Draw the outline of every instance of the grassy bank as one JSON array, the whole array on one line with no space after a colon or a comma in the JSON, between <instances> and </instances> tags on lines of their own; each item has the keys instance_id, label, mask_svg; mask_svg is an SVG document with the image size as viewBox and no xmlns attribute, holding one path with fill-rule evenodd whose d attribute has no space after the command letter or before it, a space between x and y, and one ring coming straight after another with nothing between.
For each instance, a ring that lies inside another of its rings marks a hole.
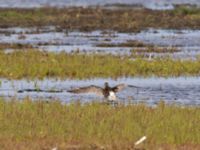
<instances>
[{"instance_id":1,"label":"grassy bank","mask_svg":"<svg viewBox=\"0 0 200 150\"><path fill-rule=\"evenodd\" d=\"M145 76L143 77L154 76L166 77L177 76L198 76L200 68L200 60L192 61L188 60L180 61L182 60L162 59L157 59L150 61L142 59L131 60L127 57L123 57L108 55L95 55L71 54L61 53L57 54L53 53L42 52L34 50L27 50L25 51L17 51L12 53L6 54L4 52L0 52L0 77L15 79L26 78L40 78L50 77L71 78L75 79L76 78L82 79L86 78L103 77L110 77L114 78L126 76Z\"/></svg>"},{"instance_id":2,"label":"grassy bank","mask_svg":"<svg viewBox=\"0 0 200 150\"><path fill-rule=\"evenodd\" d=\"M180 6L173 10L169 10L161 11L157 10L139 9L121 9L85 8L65 8L61 9L53 8L48 8L26 9L0 9L0 27L9 27L18 26L25 27L46 26L50 25L59 26L62 28L70 30L81 30L83 31L108 29L127 32L131 31L136 32L149 27L158 28L183 29L188 28L195 29L200 28L200 20L199 22L200 14L200 9L195 7L189 8L184 6Z\"/></svg>"},{"instance_id":3,"label":"grassy bank","mask_svg":"<svg viewBox=\"0 0 200 150\"><path fill-rule=\"evenodd\" d=\"M57 146L60 149L66 149L70 147L78 147L81 149L99 149L103 147L106 149L126 149L134 147L134 142L144 135L147 135L147 141L139 147L150 149L158 149L162 147L164 149L177 149L184 146L190 149L196 149L200 148L200 108L196 107L188 107L182 108L178 106L168 106L161 102L155 109L141 104L126 106L119 106L115 108L110 106L96 103L82 105L76 104L63 105L58 101L52 101L47 103L44 101L32 101L28 99L21 101L14 100L8 101L0 100L0 147L4 149L31 149L50 149Z\"/></svg>"}]
</instances>

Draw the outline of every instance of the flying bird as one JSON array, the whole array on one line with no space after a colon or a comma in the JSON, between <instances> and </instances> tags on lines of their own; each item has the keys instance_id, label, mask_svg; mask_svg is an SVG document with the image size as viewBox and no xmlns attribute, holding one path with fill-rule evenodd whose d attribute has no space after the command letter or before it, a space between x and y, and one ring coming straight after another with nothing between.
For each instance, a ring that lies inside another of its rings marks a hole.
<instances>
[{"instance_id":1,"label":"flying bird","mask_svg":"<svg viewBox=\"0 0 200 150\"><path fill-rule=\"evenodd\" d=\"M110 87L107 81L106 83L105 81L104 88L98 86L92 85L84 87L82 87L74 89L68 90L68 92L79 94L80 93L94 93L99 96L104 96L104 98L110 101L115 101L117 100L116 93L122 90L127 87L138 88L137 86L122 84L117 85L113 87Z\"/></svg>"}]
</instances>

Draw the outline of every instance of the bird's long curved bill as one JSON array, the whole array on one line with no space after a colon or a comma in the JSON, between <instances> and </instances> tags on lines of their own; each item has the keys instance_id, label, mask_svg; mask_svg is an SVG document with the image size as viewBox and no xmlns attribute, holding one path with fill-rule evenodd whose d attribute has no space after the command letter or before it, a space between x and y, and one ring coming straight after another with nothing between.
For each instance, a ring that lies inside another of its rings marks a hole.
<instances>
[{"instance_id":1,"label":"bird's long curved bill","mask_svg":"<svg viewBox=\"0 0 200 150\"><path fill-rule=\"evenodd\" d=\"M134 88L140 88L142 87L131 85L129 85L129 87Z\"/></svg>"}]
</instances>

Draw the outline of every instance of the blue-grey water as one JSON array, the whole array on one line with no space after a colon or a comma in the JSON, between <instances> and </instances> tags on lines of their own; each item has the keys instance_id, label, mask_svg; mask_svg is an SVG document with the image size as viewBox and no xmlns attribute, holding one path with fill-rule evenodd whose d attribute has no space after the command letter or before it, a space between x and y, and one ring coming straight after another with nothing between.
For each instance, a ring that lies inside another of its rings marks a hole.
<instances>
[{"instance_id":1,"label":"blue-grey water","mask_svg":"<svg viewBox=\"0 0 200 150\"><path fill-rule=\"evenodd\" d=\"M170 57L178 59L196 59L200 54L200 30L177 30L155 29L150 29L142 31L139 33L120 33L113 31L105 32L101 31L83 32L73 31L69 32L65 30L57 32L55 27L44 27L42 28L0 28L0 43L17 44L29 44L38 49L48 51L57 52L61 52L63 51L68 53L77 51L87 53L108 53L120 55L130 55L132 50L141 50L136 53L139 55L143 54L145 57L149 58L149 56L156 57ZM162 53L146 52L142 52L143 48L133 47L122 47L118 46L112 47L101 47L97 45L102 44L109 44L114 45L134 40L139 41L148 44L152 44L158 47L167 48L173 47L180 51L172 53ZM11 52L13 49L6 49L6 52Z\"/></svg>"},{"instance_id":2,"label":"blue-grey water","mask_svg":"<svg viewBox=\"0 0 200 150\"><path fill-rule=\"evenodd\" d=\"M139 5L143 6L147 8L156 9L173 9L173 5L176 4L185 4L200 5L200 1L198 0L1 0L0 3L0 7L21 7L26 8L37 7L52 6L61 7L80 6L86 6L84 7L91 6L96 6L96 5L100 6L117 4L134 5Z\"/></svg>"},{"instance_id":3,"label":"blue-grey water","mask_svg":"<svg viewBox=\"0 0 200 150\"><path fill-rule=\"evenodd\" d=\"M94 100L101 101L104 99L93 94L76 94L68 93L67 90L73 88L91 85L91 84L103 87L104 82L107 81L113 86L120 83L124 83L139 86L140 88L136 89L128 88L117 94L119 101L136 103L140 102L144 102L150 105L156 105L160 100L164 100L167 103L171 104L190 105L200 105L200 77L195 77L163 78L152 78L121 78L117 80L109 79L74 80L63 80L55 79L35 80L29 81L25 79L23 80L13 80L1 79L0 96L4 98L8 98L15 97L19 99L22 99L28 96L33 99L53 100L58 99L67 103L71 101L81 100L83 102L93 101ZM161 54L151 54L157 56L171 56L175 58L186 59L192 59L196 57L200 54L200 30L174 30L154 29L150 29L137 33L119 33L114 31L104 32L100 31L84 32L80 32L76 31L68 32L67 31L57 32L55 27L45 27L40 29L36 28L8 28L0 29L0 42L3 43L14 44L12 43L21 44L30 44L41 50L52 51L57 53L64 51L69 53L73 51L97 53L129 54L131 49L135 49L128 47L99 47L96 45L103 43L117 44L129 41L130 40L136 40L141 41L147 44L154 44L161 47L175 47L181 50L180 52L169 54L165 53ZM13 49L6 49L5 52L13 52ZM25 91L28 89L34 90L30 92ZM37 89L41 89L41 91L37 93ZM51 93L52 90L58 92Z\"/></svg>"},{"instance_id":4,"label":"blue-grey water","mask_svg":"<svg viewBox=\"0 0 200 150\"><path fill-rule=\"evenodd\" d=\"M138 89L132 88L126 88L122 91L117 94L118 100L122 102L128 102L135 103L142 102L146 103L150 105L156 105L161 100L162 100L169 104L188 105L200 105L200 77L189 77L167 78L156 78L152 77L150 78L120 78L116 80L111 79L107 78L100 78L89 80L68 80L50 79L29 81L25 79L23 80L13 80L1 79L0 96L6 98L10 98L14 97L20 99L22 99L28 96L33 99L56 100L58 99L66 103L73 101L80 100L83 102L89 102L95 100L102 102L103 98L95 95L96 94L74 94L66 92L72 88L84 87L85 86L94 85L102 87L107 80L112 87L120 83L124 83L128 85L135 85L139 87ZM34 91L30 92L27 92L26 89L40 89L45 91L39 92ZM61 92L55 93L48 92L49 91L59 91ZM24 92L17 93L19 90Z\"/></svg>"},{"instance_id":5,"label":"blue-grey water","mask_svg":"<svg viewBox=\"0 0 200 150\"><path fill-rule=\"evenodd\" d=\"M172 54L168 53L159 54L153 53L144 54L148 56L160 57L167 56L180 59L195 59L200 53L200 30L174 30L154 29L150 29L137 33L119 33L112 31L108 34L103 33L102 31L82 32L74 31L70 32L64 31L58 33L54 27L47 27L46 29L28 28L16 28L0 29L0 43L17 44L30 44L39 49L48 51L59 52L63 51L68 52L78 51L82 52L97 53L130 54L131 47L99 47L96 45L103 43L117 44L126 42L130 40L136 40L141 41L147 44L154 44L160 47L175 47L181 51ZM93 94L76 94L68 93L67 90L73 88L91 85L91 84L103 87L104 82L107 81L113 86L120 83L124 83L139 86L139 89L128 88L117 94L118 100L121 101L130 101L133 103L143 102L152 105L158 104L160 100L164 100L165 102L170 104L191 105L200 106L200 77L161 78L121 78L117 80L109 79L76 80L60 80L55 79L35 80L29 81L25 79L23 80L15 80L1 79L0 86L0 96L4 98L14 98L22 99L28 96L33 99L46 99L53 100L57 99L67 103L71 101L81 100L81 101L86 102L95 100L100 101L104 99ZM83 6L81 7L94 6L108 6L112 8L115 4L124 4L129 6L134 5L138 5L152 9L173 9L175 4L188 4L200 6L200 0L108 0L38 0L0 0L0 8L23 8L44 7L49 6L60 7ZM57 93L48 92L48 90L62 91ZM12 52L14 49L6 49L5 52ZM33 92L27 92L26 89L33 89ZM41 89L41 92L34 92L35 89Z\"/></svg>"}]
</instances>

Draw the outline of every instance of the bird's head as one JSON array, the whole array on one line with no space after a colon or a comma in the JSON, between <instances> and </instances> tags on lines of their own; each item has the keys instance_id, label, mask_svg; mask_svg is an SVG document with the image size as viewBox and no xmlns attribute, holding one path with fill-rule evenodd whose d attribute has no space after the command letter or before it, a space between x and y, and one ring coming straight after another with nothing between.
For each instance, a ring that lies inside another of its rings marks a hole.
<instances>
[{"instance_id":1,"label":"bird's head","mask_svg":"<svg viewBox=\"0 0 200 150\"><path fill-rule=\"evenodd\" d=\"M104 84L105 88L108 87L109 87L108 82L105 82Z\"/></svg>"}]
</instances>

